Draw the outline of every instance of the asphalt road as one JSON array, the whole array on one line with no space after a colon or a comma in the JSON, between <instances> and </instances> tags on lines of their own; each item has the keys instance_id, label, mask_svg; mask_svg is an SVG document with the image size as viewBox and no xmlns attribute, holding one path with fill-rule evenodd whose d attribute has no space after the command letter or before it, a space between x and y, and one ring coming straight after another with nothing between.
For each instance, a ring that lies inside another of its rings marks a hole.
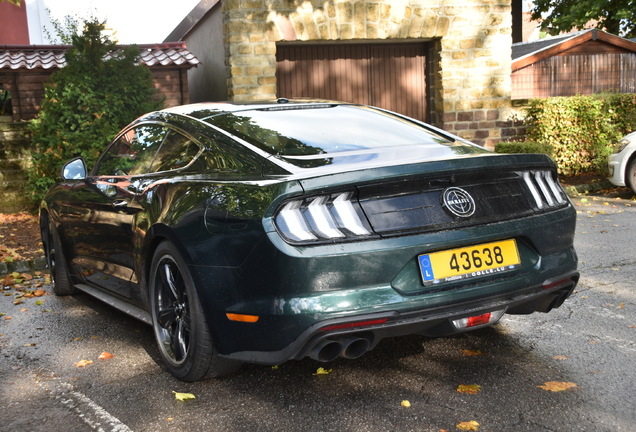
<instances>
[{"instance_id":1,"label":"asphalt road","mask_svg":"<svg viewBox=\"0 0 636 432\"><path fill-rule=\"evenodd\" d=\"M14 307L13 296L0 296L0 311L12 317L0 316L0 431L234 431L425 431L456 430L459 422L477 421L480 431L632 431L636 429L636 296L633 282L636 278L636 201L599 198L573 199L579 214L576 239L582 277L576 293L559 309L543 315L505 316L497 326L437 340L414 336L382 341L378 347L357 360L339 360L327 365L333 371L327 376L313 375L322 364L309 359L285 363L276 368L249 364L227 378L196 383L181 383L163 370L151 328L85 295L60 298L47 294L42 305L35 305L36 297ZM576 383L572 390L550 392L537 387L551 381ZM475 395L456 392L459 384L478 384L482 389ZM172 391L193 393L197 399L179 402ZM82 359L95 361L82 369L73 365ZM485 355L465 356L461 350L480 350ZM108 360L97 360L104 350L116 356ZM410 408L401 407L403 399L410 401Z\"/></svg>"}]
</instances>

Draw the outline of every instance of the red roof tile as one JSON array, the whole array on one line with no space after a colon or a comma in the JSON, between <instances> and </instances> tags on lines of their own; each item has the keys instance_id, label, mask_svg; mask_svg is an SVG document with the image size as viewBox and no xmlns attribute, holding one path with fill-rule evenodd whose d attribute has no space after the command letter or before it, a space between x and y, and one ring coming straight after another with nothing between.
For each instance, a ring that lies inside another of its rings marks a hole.
<instances>
[{"instance_id":1,"label":"red roof tile","mask_svg":"<svg viewBox=\"0 0 636 432\"><path fill-rule=\"evenodd\" d=\"M64 56L70 45L0 45L0 70L5 69L15 70L20 69L47 69L64 67L66 64ZM188 51L184 42L175 43L149 44L140 44L141 56L141 63L151 66L179 66L190 68L201 63L192 53ZM110 53L106 58L112 58L124 46L118 46L116 50Z\"/></svg>"}]
</instances>

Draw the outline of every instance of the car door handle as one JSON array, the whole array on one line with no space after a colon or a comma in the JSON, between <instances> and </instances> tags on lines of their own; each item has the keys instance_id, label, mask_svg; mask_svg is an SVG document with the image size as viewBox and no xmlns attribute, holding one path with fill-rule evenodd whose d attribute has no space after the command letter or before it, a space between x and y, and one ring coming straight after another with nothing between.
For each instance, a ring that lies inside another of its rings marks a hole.
<instances>
[{"instance_id":1,"label":"car door handle","mask_svg":"<svg viewBox=\"0 0 636 432\"><path fill-rule=\"evenodd\" d=\"M116 200L112 202L111 206L115 209L120 210L126 207L127 207L128 203L126 200Z\"/></svg>"}]
</instances>

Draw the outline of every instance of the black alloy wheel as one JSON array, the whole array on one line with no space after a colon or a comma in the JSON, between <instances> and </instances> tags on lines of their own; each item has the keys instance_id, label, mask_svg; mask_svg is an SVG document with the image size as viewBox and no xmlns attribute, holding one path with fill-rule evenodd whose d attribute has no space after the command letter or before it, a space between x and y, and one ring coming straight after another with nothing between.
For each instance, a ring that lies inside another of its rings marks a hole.
<instances>
[{"instance_id":1,"label":"black alloy wheel","mask_svg":"<svg viewBox=\"0 0 636 432\"><path fill-rule=\"evenodd\" d=\"M159 245L155 252L151 268L150 283L150 299L154 332L161 354L168 369L174 376L183 381L196 381L207 377L218 377L236 371L243 363L219 357L213 343L213 338L210 332L197 295L192 278L185 263L172 243L165 241Z\"/></svg>"},{"instance_id":2,"label":"black alloy wheel","mask_svg":"<svg viewBox=\"0 0 636 432\"><path fill-rule=\"evenodd\" d=\"M73 294L77 292L71 281L69 276L65 258L63 253L59 236L52 222L48 219L41 223L41 235L42 239L48 266L52 280L54 284L53 289L55 294L59 296L64 296Z\"/></svg>"},{"instance_id":3,"label":"black alloy wheel","mask_svg":"<svg viewBox=\"0 0 636 432\"><path fill-rule=\"evenodd\" d=\"M189 300L184 281L178 266L171 256L165 255L159 262L156 269L157 275L155 279L156 318L155 323L155 329L160 340L160 346L164 355L168 356L175 365L182 364L187 356L190 345L191 331L191 316Z\"/></svg>"}]
</instances>

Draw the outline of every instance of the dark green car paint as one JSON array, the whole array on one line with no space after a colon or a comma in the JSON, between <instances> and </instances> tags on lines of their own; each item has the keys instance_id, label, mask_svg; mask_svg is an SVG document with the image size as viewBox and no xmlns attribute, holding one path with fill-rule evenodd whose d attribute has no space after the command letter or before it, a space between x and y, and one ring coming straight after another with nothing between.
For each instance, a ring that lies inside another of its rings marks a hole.
<instances>
[{"instance_id":1,"label":"dark green car paint","mask_svg":"<svg viewBox=\"0 0 636 432\"><path fill-rule=\"evenodd\" d=\"M326 241L313 245L293 245L283 240L273 220L282 202L302 196L318 195L335 191L357 192L362 186L422 176L427 179L443 178L449 182L458 176L487 171L512 172L537 169L555 170L554 164L546 155L497 155L456 141L428 153L427 147L382 148L365 156L348 153L292 159L265 153L192 117L170 113L153 113L128 127L145 122L171 125L195 140L204 150L186 169L139 176L67 180L51 188L40 208L57 226L74 282L88 284L142 308L148 310L147 280L154 249L160 240L167 239L175 245L187 263L220 354L247 361L275 364L306 354L313 340L323 337L319 328L334 322L357 321L365 317L390 317L385 327L350 330L371 337L373 347L382 336L404 334L413 330L425 332L420 323L431 322L429 334L448 334L449 319L509 306L512 312L531 313L551 291L543 289L547 282L569 277L570 292L578 278L576 254L572 245L576 213L570 202L550 211L538 210L529 216L437 231L388 236L373 235L354 241ZM521 259L521 267L496 277L490 275L432 287L423 286L417 262L419 254L511 238L516 239ZM260 316L256 323L229 321L227 312ZM127 201L125 207L113 208L114 199Z\"/></svg>"}]
</instances>

